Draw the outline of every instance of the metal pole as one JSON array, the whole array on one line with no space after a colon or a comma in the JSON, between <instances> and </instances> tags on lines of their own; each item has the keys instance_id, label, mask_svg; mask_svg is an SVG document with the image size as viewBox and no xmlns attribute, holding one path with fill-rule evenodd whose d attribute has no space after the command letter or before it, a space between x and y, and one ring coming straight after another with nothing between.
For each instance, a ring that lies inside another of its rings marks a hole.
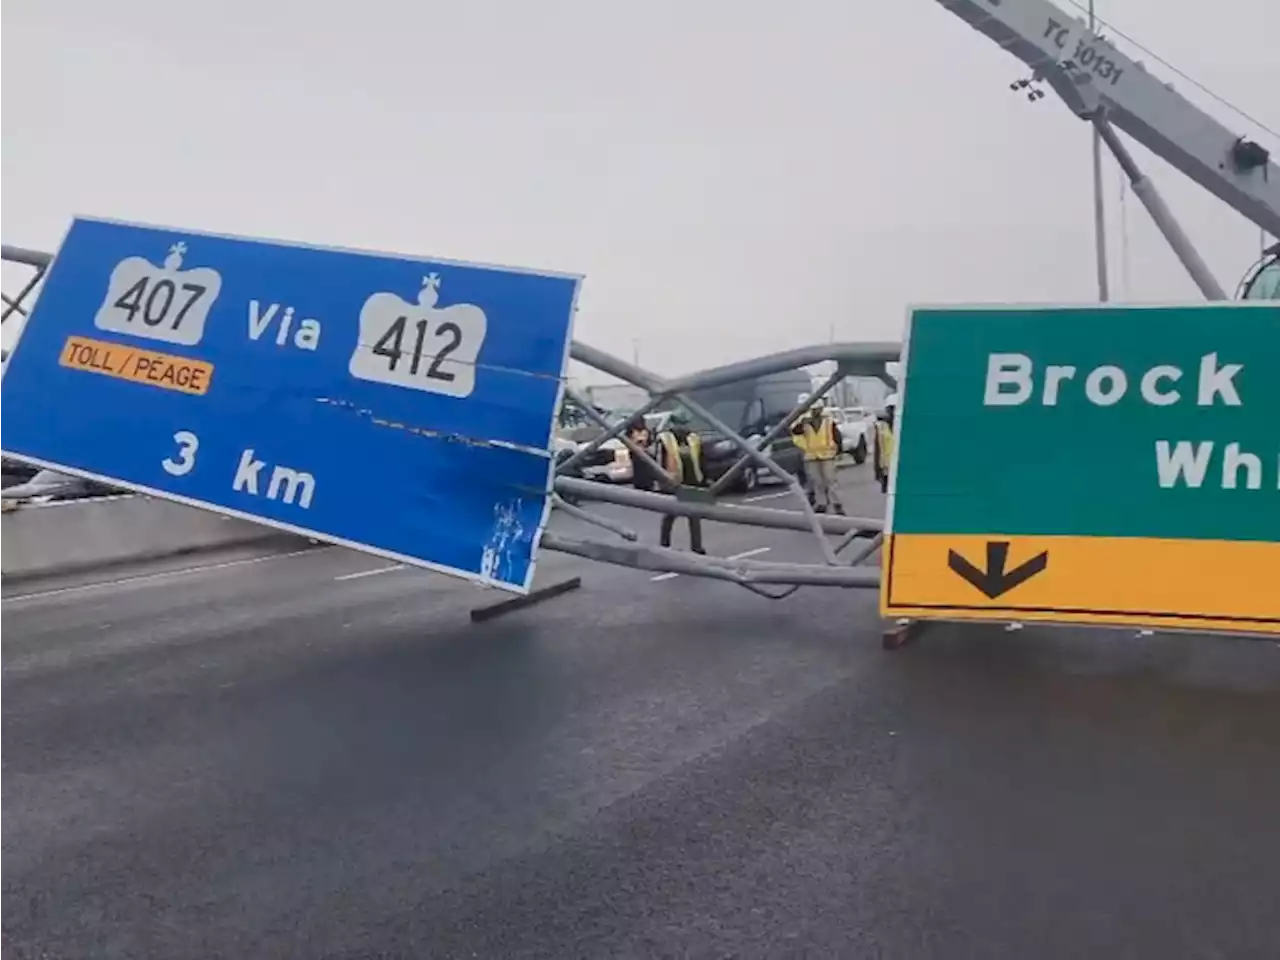
<instances>
[{"instance_id":1,"label":"metal pole","mask_svg":"<svg viewBox=\"0 0 1280 960\"><path fill-rule=\"evenodd\" d=\"M1134 193L1144 205L1158 228L1206 299L1214 301L1228 300L1227 296L1157 190L1154 184L1141 170L1108 121L1099 114L1091 118L1096 129L1129 179Z\"/></svg>"},{"instance_id":2,"label":"metal pole","mask_svg":"<svg viewBox=\"0 0 1280 960\"><path fill-rule=\"evenodd\" d=\"M1096 125L1092 132L1093 198L1094 214L1096 269L1099 302L1109 302L1108 260L1107 255L1105 209L1102 182L1102 141ZM1094 0L1089 0L1088 9L1088 22L1089 30L1096 33L1096 22L1094 10Z\"/></svg>"},{"instance_id":3,"label":"metal pole","mask_svg":"<svg viewBox=\"0 0 1280 960\"><path fill-rule=\"evenodd\" d=\"M796 511L682 498L678 495L652 493L625 486L558 476L555 482L555 492L586 501L597 501L673 515L713 521L796 531L812 531L812 526L804 514ZM883 530L884 519L823 514L817 517L821 531L836 535L853 533L869 537Z\"/></svg>"},{"instance_id":4,"label":"metal pole","mask_svg":"<svg viewBox=\"0 0 1280 960\"><path fill-rule=\"evenodd\" d=\"M668 476L660 465L645 451L634 443L624 432L627 424L636 419L641 419L666 399L665 395L657 395L631 417L622 419L612 424L595 410L594 406L574 390L566 386L565 395L579 405L586 416L605 429L604 433L581 447L562 463L557 466L557 473L565 473L585 460L588 455L610 440L620 438L633 457L640 459L656 472L656 477L661 484Z\"/></svg>"},{"instance_id":5,"label":"metal pole","mask_svg":"<svg viewBox=\"0 0 1280 960\"><path fill-rule=\"evenodd\" d=\"M735 560L686 554L680 551L640 544L621 544L578 540L547 531L541 535L540 543L543 548L592 560L651 571L662 571L729 581L743 585L760 584L831 586L850 588L879 589L881 571L840 565L823 567L801 564L761 562L747 559Z\"/></svg>"},{"instance_id":6,"label":"metal pole","mask_svg":"<svg viewBox=\"0 0 1280 960\"><path fill-rule=\"evenodd\" d=\"M781 436L813 405L825 396L842 375L842 370L838 366L836 371L830 376L817 393L802 401L780 422L773 427L757 444L757 449L764 450L776 439ZM719 494L729 486L751 459L748 455L744 454L709 488L713 495Z\"/></svg>"},{"instance_id":7,"label":"metal pole","mask_svg":"<svg viewBox=\"0 0 1280 960\"><path fill-rule=\"evenodd\" d=\"M23 316L27 316L27 311L23 306L25 299L39 283L47 271L47 266L35 266L35 272L15 298L4 296L4 301L6 308L0 318L0 323L8 319L10 315L16 312Z\"/></svg>"},{"instance_id":8,"label":"metal pole","mask_svg":"<svg viewBox=\"0 0 1280 960\"><path fill-rule=\"evenodd\" d=\"M676 398L696 417L700 418L739 448L746 455L773 474L779 481L783 482L799 501L803 512L828 564L833 566L839 563L830 543L825 537L820 517L809 502L798 480L783 468L765 450L758 450L719 419L710 411L686 394L676 393Z\"/></svg>"},{"instance_id":9,"label":"metal pole","mask_svg":"<svg viewBox=\"0 0 1280 960\"><path fill-rule=\"evenodd\" d=\"M637 533L624 525L567 502L558 493L552 493L552 503L555 508L571 516L614 533L623 538L633 542L638 541L639 537Z\"/></svg>"},{"instance_id":10,"label":"metal pole","mask_svg":"<svg viewBox=\"0 0 1280 960\"><path fill-rule=\"evenodd\" d=\"M571 345L571 357L597 370L645 389L652 393L661 393L668 390L666 380L635 365L591 345L575 340Z\"/></svg>"},{"instance_id":11,"label":"metal pole","mask_svg":"<svg viewBox=\"0 0 1280 960\"><path fill-rule=\"evenodd\" d=\"M43 251L39 251L8 245L0 245L0 255L5 260L24 264L39 269L46 269L53 262L53 255Z\"/></svg>"}]
</instances>

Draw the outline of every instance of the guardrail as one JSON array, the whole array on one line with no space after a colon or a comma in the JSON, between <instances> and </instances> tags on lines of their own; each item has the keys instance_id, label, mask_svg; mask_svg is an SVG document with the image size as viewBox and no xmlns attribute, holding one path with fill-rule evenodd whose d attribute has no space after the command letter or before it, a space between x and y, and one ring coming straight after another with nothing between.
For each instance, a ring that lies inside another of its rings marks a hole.
<instances>
[{"instance_id":1,"label":"guardrail","mask_svg":"<svg viewBox=\"0 0 1280 960\"><path fill-rule=\"evenodd\" d=\"M217 548L280 541L305 545L309 541L262 525L148 497L130 495L30 504L4 514L0 527L0 566L6 580L45 576L201 552Z\"/></svg>"}]
</instances>

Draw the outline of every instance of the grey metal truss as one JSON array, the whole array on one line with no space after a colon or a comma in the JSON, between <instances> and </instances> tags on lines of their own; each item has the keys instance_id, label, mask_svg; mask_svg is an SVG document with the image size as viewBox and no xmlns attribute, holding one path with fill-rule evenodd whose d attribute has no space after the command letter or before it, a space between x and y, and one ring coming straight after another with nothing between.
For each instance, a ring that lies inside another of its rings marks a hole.
<instances>
[{"instance_id":1,"label":"grey metal truss","mask_svg":"<svg viewBox=\"0 0 1280 960\"><path fill-rule=\"evenodd\" d=\"M581 363L650 392L650 402L629 417L611 424L573 390L567 394L605 430L560 465L555 490L579 500L594 500L666 514L728 523L812 532L821 556L821 563L785 564L746 559L729 561L631 542L620 544L567 538L553 533L543 534L543 547L607 563L730 581L767 596L778 597L758 589L763 585L789 586L788 593L802 585L879 588L879 572L861 566L873 557L883 541L883 519L817 515L797 480L770 456L767 449L845 376L875 376L893 384L884 366L900 357L899 343L841 343L805 347L717 367L670 380L592 346L575 341L570 355ZM675 401L739 448L741 455L728 471L708 489L676 488L647 451L638 448L624 433L626 424L668 401ZM784 420L753 444L689 395L692 391L710 389L824 362L835 361L837 370L806 400L799 402ZM658 494L565 476L602 444L620 436L633 457L652 468L668 492ZM773 475L785 485L800 507L799 512L720 502L718 497L748 464ZM844 562L840 554L859 538L867 543Z\"/></svg>"},{"instance_id":2,"label":"grey metal truss","mask_svg":"<svg viewBox=\"0 0 1280 960\"><path fill-rule=\"evenodd\" d=\"M649 391L651 399L638 413L612 423L572 388L565 391L604 431L559 464L551 500L554 508L620 537L621 543L571 538L549 531L542 534L542 547L601 562L738 583L753 592L776 599L804 585L878 589L880 572L862 566L875 554L883 540L883 519L817 514L797 480L768 454L769 444L782 435L845 376L874 376L894 385L884 365L899 358L900 345L892 342L823 344L776 353L669 379L577 340L570 353L580 363ZM821 563L784 563L710 557L639 543L639 535L625 525L566 500L567 495L577 501L598 501L681 517L695 517L715 522L811 532L817 542ZM739 448L740 458L708 490L682 487L668 477L649 452L624 435L626 424L668 401L675 401ZM690 393L805 367L834 360L837 370L764 437L753 443L705 409ZM655 493L574 478L566 475L604 443L619 437L634 459L649 466L665 492ZM748 466L775 476L797 500L799 512L723 502L718 498ZM5 297L4 319L16 312L27 315L26 302L52 264L52 254L4 245L2 259L32 267L37 272L15 298ZM863 545L846 561L839 556L858 540ZM774 595L763 588L771 584L788 588Z\"/></svg>"},{"instance_id":3,"label":"grey metal truss","mask_svg":"<svg viewBox=\"0 0 1280 960\"><path fill-rule=\"evenodd\" d=\"M25 303L44 277L53 258L46 253L5 245L3 249L3 260L31 267L34 271L16 296L11 297L7 294L0 295L3 301L3 311L0 315L0 323L6 322L15 313L25 317L29 310Z\"/></svg>"}]
</instances>

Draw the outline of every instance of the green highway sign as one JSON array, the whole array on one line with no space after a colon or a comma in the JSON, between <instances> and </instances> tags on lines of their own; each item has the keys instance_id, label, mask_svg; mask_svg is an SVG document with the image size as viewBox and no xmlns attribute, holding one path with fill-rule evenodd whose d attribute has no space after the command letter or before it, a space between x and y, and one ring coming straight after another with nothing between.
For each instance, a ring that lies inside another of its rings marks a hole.
<instances>
[{"instance_id":1,"label":"green highway sign","mask_svg":"<svg viewBox=\"0 0 1280 960\"><path fill-rule=\"evenodd\" d=\"M898 440L891 486L882 609L887 616L967 617L1133 624L1280 633L1280 304L1232 302L1168 307L995 307L921 308L911 312L905 344Z\"/></svg>"}]
</instances>

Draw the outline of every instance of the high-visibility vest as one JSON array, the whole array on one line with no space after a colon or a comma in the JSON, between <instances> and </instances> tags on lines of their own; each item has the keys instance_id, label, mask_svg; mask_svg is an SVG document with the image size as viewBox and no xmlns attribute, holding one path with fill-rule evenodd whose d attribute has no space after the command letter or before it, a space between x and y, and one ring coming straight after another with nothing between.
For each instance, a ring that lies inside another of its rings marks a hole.
<instances>
[{"instance_id":1,"label":"high-visibility vest","mask_svg":"<svg viewBox=\"0 0 1280 960\"><path fill-rule=\"evenodd\" d=\"M687 434L685 446L680 445L672 431L663 431L658 438L662 454L661 464L671 479L679 483L688 483L691 478L694 483L701 484L705 481L702 462L702 446L700 437L694 431ZM692 478L685 477L685 453L692 465Z\"/></svg>"},{"instance_id":2,"label":"high-visibility vest","mask_svg":"<svg viewBox=\"0 0 1280 960\"><path fill-rule=\"evenodd\" d=\"M880 421L877 425L876 438L878 449L878 464L887 476L892 458L894 438L892 429L888 423Z\"/></svg>"},{"instance_id":3,"label":"high-visibility vest","mask_svg":"<svg viewBox=\"0 0 1280 960\"><path fill-rule=\"evenodd\" d=\"M806 460L826 460L835 459L839 453L834 434L834 421L829 417L823 417L816 429L811 422L807 421L802 424L802 431L795 439L796 445L799 446Z\"/></svg>"}]
</instances>

